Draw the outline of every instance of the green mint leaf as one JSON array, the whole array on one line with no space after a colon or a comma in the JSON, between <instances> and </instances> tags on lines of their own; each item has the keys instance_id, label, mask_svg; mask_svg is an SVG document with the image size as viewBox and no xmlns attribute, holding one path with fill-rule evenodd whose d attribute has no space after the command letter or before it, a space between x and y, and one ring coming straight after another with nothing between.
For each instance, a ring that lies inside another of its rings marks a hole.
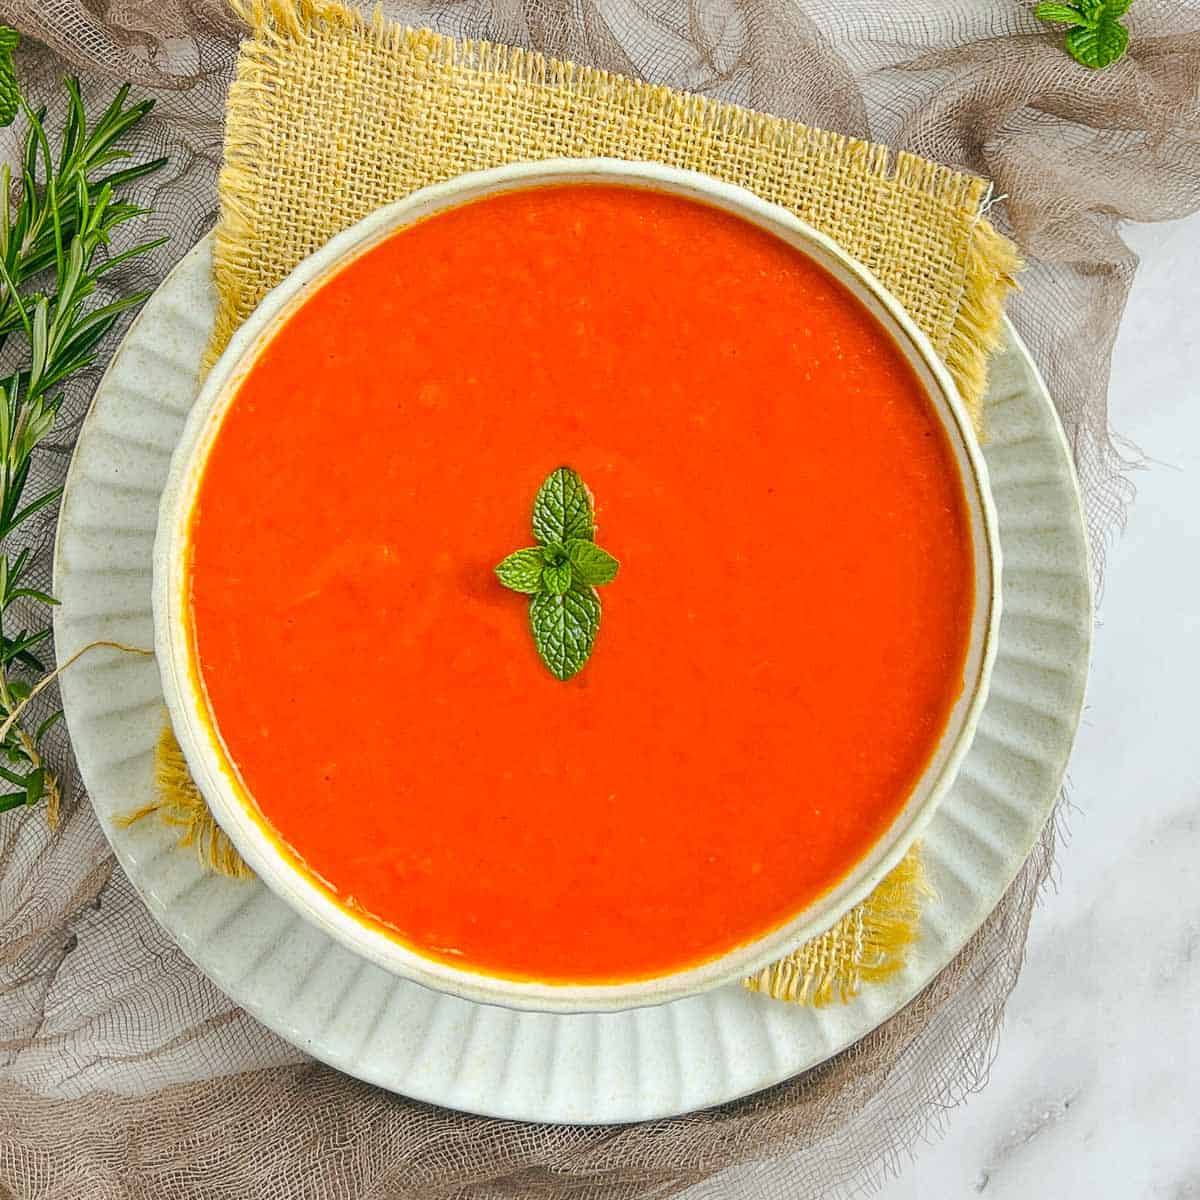
<instances>
[{"instance_id":1,"label":"green mint leaf","mask_svg":"<svg viewBox=\"0 0 1200 1200\"><path fill-rule=\"evenodd\" d=\"M572 587L561 595L542 593L534 596L530 602L530 622L538 652L546 666L557 679L566 680L578 673L590 656L599 626L601 613L599 598L592 588Z\"/></svg>"},{"instance_id":2,"label":"green mint leaf","mask_svg":"<svg viewBox=\"0 0 1200 1200\"><path fill-rule=\"evenodd\" d=\"M1037 5L1034 10L1034 16L1043 21L1066 24L1073 26L1085 23L1085 18L1082 12L1077 8L1067 3L1044 2Z\"/></svg>"},{"instance_id":3,"label":"green mint leaf","mask_svg":"<svg viewBox=\"0 0 1200 1200\"><path fill-rule=\"evenodd\" d=\"M1106 0L1104 7L1104 12L1107 17L1113 20L1116 20L1125 14L1131 6L1132 0Z\"/></svg>"},{"instance_id":4,"label":"green mint leaf","mask_svg":"<svg viewBox=\"0 0 1200 1200\"><path fill-rule=\"evenodd\" d=\"M10 53L18 47L20 43L20 35L17 30L7 26L0 26L0 52Z\"/></svg>"},{"instance_id":5,"label":"green mint leaf","mask_svg":"<svg viewBox=\"0 0 1200 1200\"><path fill-rule=\"evenodd\" d=\"M542 548L538 547L519 550L509 555L495 567L495 572L501 583L515 591L528 594L532 594L540 591L544 564Z\"/></svg>"},{"instance_id":6,"label":"green mint leaf","mask_svg":"<svg viewBox=\"0 0 1200 1200\"><path fill-rule=\"evenodd\" d=\"M1128 31L1116 21L1105 19L1093 27L1081 27L1071 30L1066 37L1066 49L1076 61L1092 69L1099 69L1114 63L1124 55L1128 42Z\"/></svg>"},{"instance_id":7,"label":"green mint leaf","mask_svg":"<svg viewBox=\"0 0 1200 1200\"><path fill-rule=\"evenodd\" d=\"M566 552L577 579L581 584L593 586L607 584L616 577L620 565L617 559L590 540L576 538L569 540L566 546Z\"/></svg>"},{"instance_id":8,"label":"green mint leaf","mask_svg":"<svg viewBox=\"0 0 1200 1200\"><path fill-rule=\"evenodd\" d=\"M1082 12L1082 23L1086 25L1094 25L1103 15L1105 8L1105 0L1076 0L1076 5Z\"/></svg>"},{"instance_id":9,"label":"green mint leaf","mask_svg":"<svg viewBox=\"0 0 1200 1200\"><path fill-rule=\"evenodd\" d=\"M1078 9L1068 4L1047 2L1038 4L1034 11L1034 15L1039 19L1048 22L1063 23L1074 26L1085 23L1083 13Z\"/></svg>"},{"instance_id":10,"label":"green mint leaf","mask_svg":"<svg viewBox=\"0 0 1200 1200\"><path fill-rule=\"evenodd\" d=\"M577 473L569 467L558 467L542 484L535 499L532 522L534 535L539 542L563 544L573 538L594 539L594 513L591 495Z\"/></svg>"},{"instance_id":11,"label":"green mint leaf","mask_svg":"<svg viewBox=\"0 0 1200 1200\"><path fill-rule=\"evenodd\" d=\"M560 595L566 592L571 585L573 576L571 562L564 561L558 565L546 565L542 572L542 585L547 592Z\"/></svg>"}]
</instances>

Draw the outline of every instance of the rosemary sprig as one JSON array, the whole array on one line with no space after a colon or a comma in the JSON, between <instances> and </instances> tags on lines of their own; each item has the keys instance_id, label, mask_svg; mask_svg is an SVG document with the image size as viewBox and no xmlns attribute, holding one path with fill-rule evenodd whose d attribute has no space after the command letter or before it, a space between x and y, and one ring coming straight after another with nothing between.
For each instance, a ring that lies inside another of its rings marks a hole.
<instances>
[{"instance_id":1,"label":"rosemary sprig","mask_svg":"<svg viewBox=\"0 0 1200 1200\"><path fill-rule=\"evenodd\" d=\"M89 123L77 80L66 81L68 113L55 154L43 124L45 109L33 110L18 88L10 55L18 35L0 25L0 124L10 124L19 111L28 125L18 177L6 162L0 168L0 353L14 336L22 338L23 363L0 379L0 723L4 723L28 697L47 666L40 655L51 634L48 624L32 628L16 622L16 602L53 605L53 597L31 585L33 561L29 547L12 554L4 543L31 517L59 501L61 487L26 496L35 450L52 429L63 400L62 384L95 361L98 345L123 313L146 299L145 292L98 305L93 297L101 278L112 269L163 244L165 238L143 242L117 255L107 250L115 228L150 212L118 198L120 189L163 166L166 160L116 167L131 156L117 144L150 110L151 100L127 105L129 87L122 87L100 119ZM26 727L22 716L10 724L0 746L1 811L48 799L52 818L59 804L58 783L43 761L41 742L62 714L57 710L34 727Z\"/></svg>"}]
</instances>

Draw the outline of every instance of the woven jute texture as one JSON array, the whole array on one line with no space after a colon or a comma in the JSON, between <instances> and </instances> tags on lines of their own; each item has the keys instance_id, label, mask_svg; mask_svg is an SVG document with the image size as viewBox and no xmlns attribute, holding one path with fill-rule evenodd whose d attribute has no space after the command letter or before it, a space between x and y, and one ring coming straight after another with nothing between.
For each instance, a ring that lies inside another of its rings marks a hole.
<instances>
[{"instance_id":1,"label":"woven jute texture","mask_svg":"<svg viewBox=\"0 0 1200 1200\"><path fill-rule=\"evenodd\" d=\"M488 43L465 42L364 17L334 0L240 0L236 7L254 31L242 49L229 103L214 266L219 308L208 359L214 358L264 295L314 249L379 206L436 181L507 162L594 155L664 162L725 178L795 211L866 262L903 302L947 362L971 410L978 415L988 352L997 340L1003 301L1017 263L1016 250L980 214L986 182L885 148L671 90ZM905 951L916 936L923 882L915 849L880 887L825 934L745 982L779 1000L818 1004L854 998L862 984L885 978L903 965ZM244 867L189 780L176 744L166 735L159 752L160 811L213 868L239 874Z\"/></svg>"},{"instance_id":2,"label":"woven jute texture","mask_svg":"<svg viewBox=\"0 0 1200 1200\"><path fill-rule=\"evenodd\" d=\"M451 1200L629 1200L684 1195L690 1200L847 1200L870 1192L948 1126L966 1122L961 1100L986 1080L1007 998L1020 971L1029 921L1056 854L1052 823L1001 903L953 962L915 1000L851 1049L796 1079L722 1108L640 1126L589 1128L497 1122L404 1101L314 1063L253 1020L206 980L152 917L114 861L78 779L62 729L49 735L65 798L61 828L49 831L42 810L17 810L0 822L0 1194L39 1200ZM1129 10L1130 53L1117 67L1091 73L1063 55L1062 33L1033 19L1032 0L889 0L885 5L829 0L436 0L384 0L390 18L457 37L503 42L889 144L994 180L998 199L987 215L1018 242L1028 266L1008 310L1050 384L1080 474L1097 569L1130 488L1107 428L1108 357L1137 260L1121 239L1121 222L1178 218L1200 206L1200 14L1191 0L1140 0ZM228 88L245 26L217 0L0 0L0 17L26 34L17 62L29 94L60 122L63 72L79 72L91 111L101 111L122 79L158 102L132 147L139 156L170 155L170 170L138 183L135 199L155 209L138 236L170 235L169 244L105 277L101 299L154 286L215 220ZM61 484L75 433L104 363L70 385L54 443L39 462L39 484ZM43 587L48 586L54 512L27 529ZM1076 792L1073 803L1086 811L1105 798ZM0 131L0 155L17 149Z\"/></svg>"},{"instance_id":3,"label":"woven jute texture","mask_svg":"<svg viewBox=\"0 0 1200 1200\"><path fill-rule=\"evenodd\" d=\"M237 79L230 91L215 266L220 305L212 350L217 353L266 292L331 236L381 205L428 184L503 163L565 157L610 156L695 169L742 186L797 213L865 263L899 299L945 360L974 413L982 395L987 354L997 340L1002 303L1016 265L1016 251L980 214L988 183L888 148L655 85L485 42L456 40L363 16L335 0L234 0L255 33L241 50Z\"/></svg>"}]
</instances>

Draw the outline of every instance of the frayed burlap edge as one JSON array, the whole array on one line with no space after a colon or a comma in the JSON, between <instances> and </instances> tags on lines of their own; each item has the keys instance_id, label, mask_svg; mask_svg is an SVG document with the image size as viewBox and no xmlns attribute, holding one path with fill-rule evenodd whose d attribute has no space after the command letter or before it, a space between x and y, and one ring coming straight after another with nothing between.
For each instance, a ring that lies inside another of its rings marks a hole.
<instances>
[{"instance_id":1,"label":"frayed burlap edge","mask_svg":"<svg viewBox=\"0 0 1200 1200\"><path fill-rule=\"evenodd\" d=\"M853 908L827 932L743 981L745 987L785 1001L822 1007L836 999L844 1003L858 995L862 985L886 980L904 967L907 949L918 939L921 902L934 895L925 875L918 846L914 846L865 900Z\"/></svg>"},{"instance_id":2,"label":"frayed burlap edge","mask_svg":"<svg viewBox=\"0 0 1200 1200\"><path fill-rule=\"evenodd\" d=\"M154 813L166 824L181 831L178 843L181 847L194 847L202 866L234 879L251 879L255 874L241 857L225 832L212 816L195 783L169 721L165 719L155 749L155 797L149 803L117 819L119 824L127 827Z\"/></svg>"}]
</instances>

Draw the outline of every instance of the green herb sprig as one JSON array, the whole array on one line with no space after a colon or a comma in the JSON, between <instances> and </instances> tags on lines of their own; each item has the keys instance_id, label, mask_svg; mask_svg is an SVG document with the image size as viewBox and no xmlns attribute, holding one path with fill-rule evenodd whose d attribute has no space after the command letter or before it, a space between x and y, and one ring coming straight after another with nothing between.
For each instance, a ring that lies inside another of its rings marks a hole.
<instances>
[{"instance_id":1,"label":"green herb sprig","mask_svg":"<svg viewBox=\"0 0 1200 1200\"><path fill-rule=\"evenodd\" d=\"M540 487L534 502L532 526L538 545L513 552L494 568L501 583L513 590L531 596L529 611L532 632L541 660L558 680L566 680L578 673L590 658L600 624L601 604L595 587L609 583L616 577L620 563L595 543L594 505L591 494L575 470L564 466L555 470Z\"/></svg>"},{"instance_id":2,"label":"green herb sprig","mask_svg":"<svg viewBox=\"0 0 1200 1200\"><path fill-rule=\"evenodd\" d=\"M1072 3L1047 2L1038 4L1034 11L1036 17L1044 21L1071 26L1065 37L1066 50L1077 62L1092 69L1100 69L1118 61L1127 51L1129 33L1119 20L1129 8L1133 0L1073 0Z\"/></svg>"},{"instance_id":3,"label":"green herb sprig","mask_svg":"<svg viewBox=\"0 0 1200 1200\"><path fill-rule=\"evenodd\" d=\"M107 251L112 231L150 211L116 198L120 189L163 166L165 159L117 168L130 154L116 145L151 109L151 100L126 106L129 88L124 86L97 121L88 121L77 80L66 81L68 112L55 155L43 124L45 109L33 110L21 92L11 57L19 39L15 31L0 25L0 126L7 126L22 113L28 126L17 179L7 163L0 167L0 353L9 347L10 338L22 336L26 362L0 379L0 544L37 513L58 502L61 487L26 497L34 452L53 427L63 400L63 383L96 361L98 345L125 311L141 303L149 293L125 296L101 305L92 300L101 279L116 267L163 244L165 238L143 242L115 255ZM32 553L27 547L16 553L0 552L0 721L5 727L0 752L0 812L47 799L54 815L59 799L57 782L42 760L42 740L62 714L56 711L33 728L25 728L23 706L36 688L32 677L48 669L38 653L51 635L49 627L14 626L16 603L55 604L53 597L31 585Z\"/></svg>"}]
</instances>

